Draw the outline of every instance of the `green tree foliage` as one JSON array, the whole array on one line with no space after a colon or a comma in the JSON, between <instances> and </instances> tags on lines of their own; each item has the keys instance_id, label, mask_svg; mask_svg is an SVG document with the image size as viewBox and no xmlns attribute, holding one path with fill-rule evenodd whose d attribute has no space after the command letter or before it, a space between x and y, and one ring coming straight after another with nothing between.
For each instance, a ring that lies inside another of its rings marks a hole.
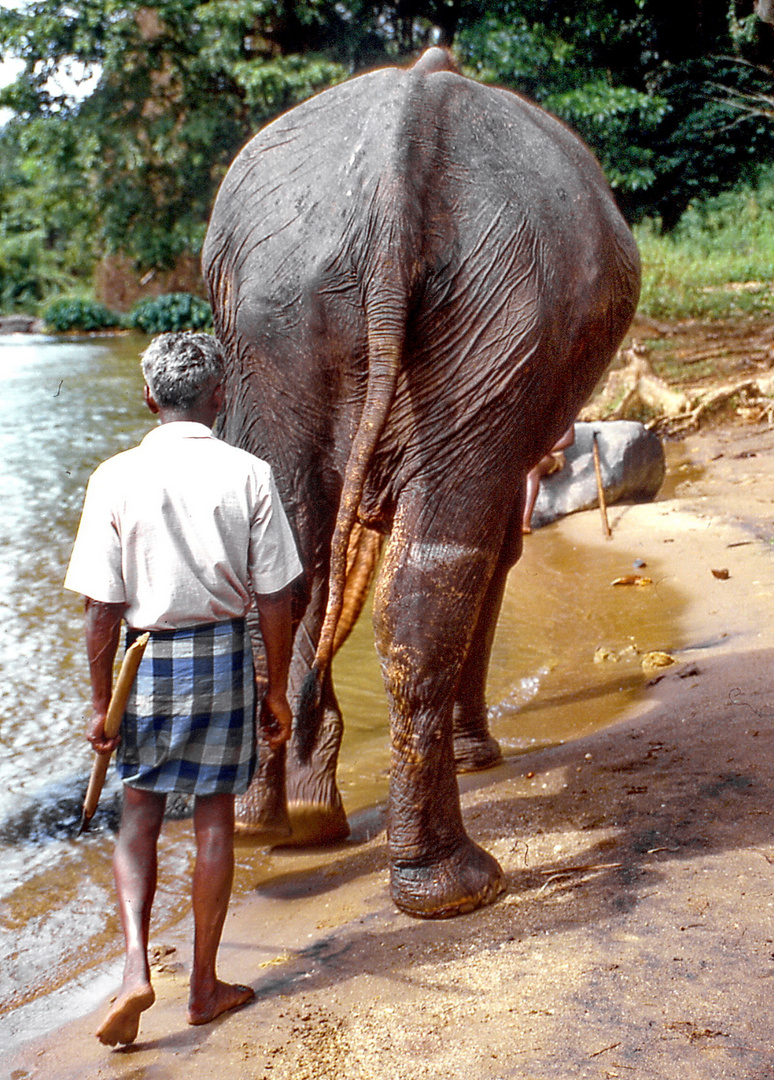
<instances>
[{"instance_id":1,"label":"green tree foliage","mask_svg":"<svg viewBox=\"0 0 774 1080\"><path fill-rule=\"evenodd\" d=\"M279 7L260 0L225 0L201 5L193 0L171 0L150 6L114 0L89 0L75 5L57 0L37 0L25 8L0 10L0 45L26 60L26 72L0 98L16 112L15 126L26 130L25 160L43 161L64 125L75 147L64 168L70 178L88 192L101 250L126 252L143 268L169 268L181 252L198 250L215 188L238 148L252 132L279 112L347 74L342 66L324 56L284 57L255 29L267 11L275 21ZM69 67L85 75L99 73L97 87L82 102L51 90L51 79Z\"/></svg>"},{"instance_id":2,"label":"green tree foliage","mask_svg":"<svg viewBox=\"0 0 774 1080\"><path fill-rule=\"evenodd\" d=\"M0 309L5 310L30 310L49 293L68 289L90 275L94 254L93 209L81 171L73 166L79 148L74 129L60 116L44 122L37 118L26 124L8 127L0 136Z\"/></svg>"},{"instance_id":3,"label":"green tree foliage","mask_svg":"<svg viewBox=\"0 0 774 1080\"><path fill-rule=\"evenodd\" d=\"M457 34L457 48L476 77L520 90L539 101L575 128L595 151L630 220L655 213L671 228L694 197L713 194L753 174L760 162L774 160L774 124L770 118L739 109L739 97L773 85L774 30L754 17L752 0L686 0L678 4L657 0L589 0L583 5L561 1L505 0L497 13L492 8L484 19L462 21Z\"/></svg>"},{"instance_id":4,"label":"green tree foliage","mask_svg":"<svg viewBox=\"0 0 774 1080\"><path fill-rule=\"evenodd\" d=\"M260 126L318 90L373 66L409 60L431 42L450 44L468 75L527 93L572 125L595 150L630 219L656 213L671 227L694 197L719 191L752 174L758 162L774 160L774 122L765 111L741 107L752 95L771 94L774 29L754 18L752 0L585 0L328 0L165 0L144 4L134 0L28 0L20 6L0 8L0 49L25 61L25 72L0 98L16 115L0 136L0 266L15 265L15 295L25 295L25 265L41 258L52 280L63 274L82 279L97 254L125 252L143 269L170 267L182 252L198 252L216 187L239 148ZM96 80L83 100L57 87L56 77L67 71Z\"/></svg>"}]
</instances>

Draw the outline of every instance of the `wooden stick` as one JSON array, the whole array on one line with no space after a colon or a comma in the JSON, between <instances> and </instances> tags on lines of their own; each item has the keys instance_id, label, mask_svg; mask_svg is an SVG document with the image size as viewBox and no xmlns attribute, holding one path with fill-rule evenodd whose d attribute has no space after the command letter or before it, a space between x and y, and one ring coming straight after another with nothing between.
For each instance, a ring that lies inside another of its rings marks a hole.
<instances>
[{"instance_id":1,"label":"wooden stick","mask_svg":"<svg viewBox=\"0 0 774 1080\"><path fill-rule=\"evenodd\" d=\"M598 496L604 536L609 540L612 535L608 520L603 486L601 472L600 458L596 431L594 431L592 436L593 444L593 457L597 484Z\"/></svg>"},{"instance_id":2,"label":"wooden stick","mask_svg":"<svg viewBox=\"0 0 774 1080\"><path fill-rule=\"evenodd\" d=\"M112 693L105 721L104 730L106 738L113 738L119 731L129 694L135 679L138 668L150 636L147 632L138 637L126 650L115 686ZM81 821L78 834L88 830L89 823L95 812L104 783L111 756L110 754L96 754L83 806Z\"/></svg>"}]
</instances>

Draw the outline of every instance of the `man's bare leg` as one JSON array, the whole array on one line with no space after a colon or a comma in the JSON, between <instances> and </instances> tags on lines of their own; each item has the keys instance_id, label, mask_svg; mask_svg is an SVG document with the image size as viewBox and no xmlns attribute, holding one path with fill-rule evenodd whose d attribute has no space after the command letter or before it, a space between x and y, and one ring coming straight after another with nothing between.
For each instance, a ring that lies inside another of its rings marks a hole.
<instances>
[{"instance_id":1,"label":"man's bare leg","mask_svg":"<svg viewBox=\"0 0 774 1080\"><path fill-rule=\"evenodd\" d=\"M127 1044L133 1042L138 1034L140 1014L152 1005L155 997L151 984L147 954L150 920L157 879L157 843L163 820L166 799L165 795L124 786L124 795L120 827L113 862L119 909L125 940L125 961L123 982L120 991L107 1016L96 1035L105 1045Z\"/></svg>"},{"instance_id":2,"label":"man's bare leg","mask_svg":"<svg viewBox=\"0 0 774 1080\"><path fill-rule=\"evenodd\" d=\"M216 976L216 959L231 893L233 878L234 797L229 794L196 798L194 809L194 823L197 851L193 883L192 901L195 929L193 963L190 984L188 1020L192 1025L208 1023L226 1011L239 1007L253 998L254 992L251 987L221 982Z\"/></svg>"}]
</instances>

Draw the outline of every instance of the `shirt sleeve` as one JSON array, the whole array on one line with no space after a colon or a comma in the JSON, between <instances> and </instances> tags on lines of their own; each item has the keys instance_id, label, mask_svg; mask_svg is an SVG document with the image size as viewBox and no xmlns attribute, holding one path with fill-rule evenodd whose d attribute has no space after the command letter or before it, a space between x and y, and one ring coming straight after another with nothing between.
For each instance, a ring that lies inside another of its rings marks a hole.
<instances>
[{"instance_id":1,"label":"shirt sleeve","mask_svg":"<svg viewBox=\"0 0 774 1080\"><path fill-rule=\"evenodd\" d=\"M251 528L250 545L250 574L253 590L258 595L278 592L302 573L303 568L298 555L296 545L270 469L262 485L262 497L258 498Z\"/></svg>"},{"instance_id":2,"label":"shirt sleeve","mask_svg":"<svg viewBox=\"0 0 774 1080\"><path fill-rule=\"evenodd\" d=\"M104 603L119 603L127 601L122 570L122 557L120 537L108 494L109 489L104 473L98 468L88 483L80 522L64 583L65 588Z\"/></svg>"}]
</instances>

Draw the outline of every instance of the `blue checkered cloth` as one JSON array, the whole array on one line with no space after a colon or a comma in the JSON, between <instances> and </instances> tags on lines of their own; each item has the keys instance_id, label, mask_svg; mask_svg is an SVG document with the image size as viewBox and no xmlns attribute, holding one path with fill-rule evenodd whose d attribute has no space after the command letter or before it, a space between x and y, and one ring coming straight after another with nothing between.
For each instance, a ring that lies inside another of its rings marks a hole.
<instances>
[{"instance_id":1,"label":"blue checkered cloth","mask_svg":"<svg viewBox=\"0 0 774 1080\"><path fill-rule=\"evenodd\" d=\"M152 632L138 671L123 718L116 762L122 780L131 787L163 793L180 792L196 795L245 794L256 768L255 711L255 682L250 641L244 620L234 620L179 630ZM139 632L130 631L126 639L129 645Z\"/></svg>"}]
</instances>

